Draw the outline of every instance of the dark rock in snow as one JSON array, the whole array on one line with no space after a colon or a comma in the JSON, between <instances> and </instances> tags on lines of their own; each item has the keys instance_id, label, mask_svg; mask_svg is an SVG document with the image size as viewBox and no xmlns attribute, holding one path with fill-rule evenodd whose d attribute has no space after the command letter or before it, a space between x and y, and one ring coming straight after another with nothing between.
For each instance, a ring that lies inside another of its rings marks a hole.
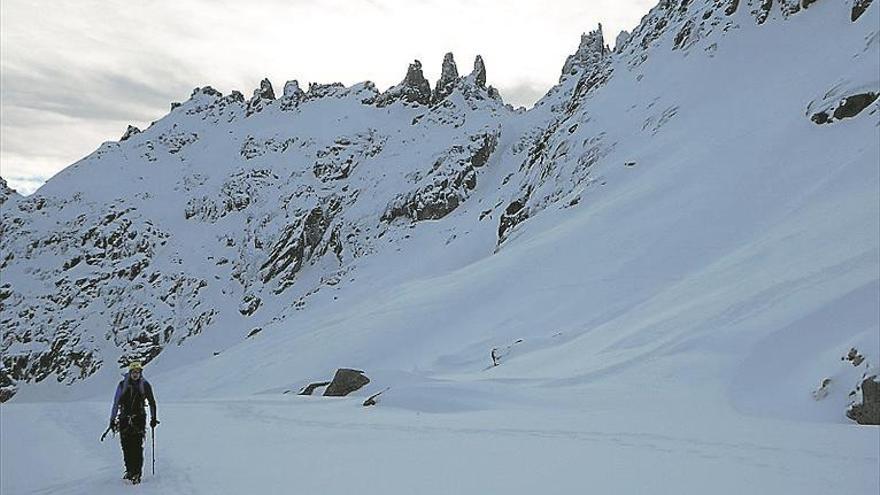
<instances>
[{"instance_id":1,"label":"dark rock in snow","mask_svg":"<svg viewBox=\"0 0 880 495\"><path fill-rule=\"evenodd\" d=\"M847 410L846 415L851 419L862 425L880 425L880 382L876 381L877 376L872 376L864 379L860 385L862 396L862 402L859 404L854 404Z\"/></svg>"},{"instance_id":2,"label":"dark rock in snow","mask_svg":"<svg viewBox=\"0 0 880 495\"><path fill-rule=\"evenodd\" d=\"M321 382L314 382L301 389L298 395L312 395L315 389L329 385L332 382L328 381L323 381Z\"/></svg>"},{"instance_id":3,"label":"dark rock in snow","mask_svg":"<svg viewBox=\"0 0 880 495\"><path fill-rule=\"evenodd\" d=\"M739 0L729 0L729 3L725 10L725 14L729 16L735 13L739 5Z\"/></svg>"},{"instance_id":4,"label":"dark rock in snow","mask_svg":"<svg viewBox=\"0 0 880 495\"><path fill-rule=\"evenodd\" d=\"M851 118L857 115L870 104L877 100L879 93L867 92L846 97L834 111L834 118L837 119Z\"/></svg>"},{"instance_id":5,"label":"dark rock in snow","mask_svg":"<svg viewBox=\"0 0 880 495\"><path fill-rule=\"evenodd\" d=\"M370 383L369 378L365 376L363 371L359 370L341 368L336 371L333 379L323 394L325 396L345 396L357 390Z\"/></svg>"},{"instance_id":6,"label":"dark rock in snow","mask_svg":"<svg viewBox=\"0 0 880 495\"><path fill-rule=\"evenodd\" d=\"M120 141L125 141L127 140L134 135L140 133L141 131L140 129L134 126L130 125L128 125L126 130L122 137L121 136Z\"/></svg>"},{"instance_id":7,"label":"dark rock in snow","mask_svg":"<svg viewBox=\"0 0 880 495\"><path fill-rule=\"evenodd\" d=\"M873 0L854 0L851 12L851 21L854 22L859 19L871 4Z\"/></svg>"},{"instance_id":8,"label":"dark rock in snow","mask_svg":"<svg viewBox=\"0 0 880 495\"><path fill-rule=\"evenodd\" d=\"M845 97L839 101L836 105L814 114L810 117L813 122L817 124L823 124L832 123L837 120L854 117L860 113L866 108L877 100L880 93L870 92L866 92Z\"/></svg>"}]
</instances>

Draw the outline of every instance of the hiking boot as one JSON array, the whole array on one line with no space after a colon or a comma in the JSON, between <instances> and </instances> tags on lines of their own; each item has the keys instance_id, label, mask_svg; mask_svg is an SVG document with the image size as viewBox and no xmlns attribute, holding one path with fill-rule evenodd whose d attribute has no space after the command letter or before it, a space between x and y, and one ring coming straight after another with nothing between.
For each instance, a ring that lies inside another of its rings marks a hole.
<instances>
[{"instance_id":1,"label":"hiking boot","mask_svg":"<svg viewBox=\"0 0 880 495\"><path fill-rule=\"evenodd\" d=\"M132 474L128 472L126 472L122 478L122 479L126 480L130 480L132 476Z\"/></svg>"},{"instance_id":2,"label":"hiking boot","mask_svg":"<svg viewBox=\"0 0 880 495\"><path fill-rule=\"evenodd\" d=\"M133 474L130 478L132 484L139 484L141 481L141 474Z\"/></svg>"}]
</instances>

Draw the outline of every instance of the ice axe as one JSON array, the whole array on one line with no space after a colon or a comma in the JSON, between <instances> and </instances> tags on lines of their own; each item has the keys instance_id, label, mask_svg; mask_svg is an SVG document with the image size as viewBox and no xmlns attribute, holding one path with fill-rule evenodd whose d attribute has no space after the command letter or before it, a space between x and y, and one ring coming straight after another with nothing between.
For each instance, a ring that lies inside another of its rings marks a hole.
<instances>
[{"instance_id":1,"label":"ice axe","mask_svg":"<svg viewBox=\"0 0 880 495\"><path fill-rule=\"evenodd\" d=\"M112 425L110 425L103 433L100 438L100 440L102 443L108 433L111 431L112 427Z\"/></svg>"}]
</instances>

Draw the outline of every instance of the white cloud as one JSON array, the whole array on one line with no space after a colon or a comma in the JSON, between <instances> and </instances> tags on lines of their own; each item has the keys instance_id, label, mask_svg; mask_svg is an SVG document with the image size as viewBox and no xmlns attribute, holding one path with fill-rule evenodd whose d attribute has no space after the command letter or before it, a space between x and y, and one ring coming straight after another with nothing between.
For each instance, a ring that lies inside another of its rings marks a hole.
<instances>
[{"instance_id":1,"label":"white cloud","mask_svg":"<svg viewBox=\"0 0 880 495\"><path fill-rule=\"evenodd\" d=\"M353 83L369 79L383 89L400 81L411 59L421 59L428 79L436 80L444 52L453 51L461 72L469 72L474 55L481 54L487 62L488 80L515 104L530 104L555 82L566 56L576 49L580 34L602 21L609 43L620 29L631 29L655 0L555 0L508 2L483 0L315 0L247 2L194 0L135 2L117 0L38 3L24 0L4 0L0 6L0 73L2 77L2 131L0 135L0 173L14 186L26 190L88 153L105 140L118 139L127 124L144 125L167 112L171 101L185 99L193 87L209 84L225 92L236 88L247 94L267 75L278 88L287 80Z\"/></svg>"}]
</instances>

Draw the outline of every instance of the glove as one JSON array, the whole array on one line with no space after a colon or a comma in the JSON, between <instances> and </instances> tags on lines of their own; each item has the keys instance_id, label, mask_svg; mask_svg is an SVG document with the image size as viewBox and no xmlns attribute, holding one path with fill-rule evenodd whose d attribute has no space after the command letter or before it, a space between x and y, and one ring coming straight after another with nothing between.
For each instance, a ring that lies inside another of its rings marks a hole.
<instances>
[{"instance_id":1,"label":"glove","mask_svg":"<svg viewBox=\"0 0 880 495\"><path fill-rule=\"evenodd\" d=\"M118 424L116 419L111 419L110 422L109 428L114 432L116 432L118 429Z\"/></svg>"},{"instance_id":2,"label":"glove","mask_svg":"<svg viewBox=\"0 0 880 495\"><path fill-rule=\"evenodd\" d=\"M155 428L160 423L157 419L153 418L151 418L150 424L151 428Z\"/></svg>"}]
</instances>

